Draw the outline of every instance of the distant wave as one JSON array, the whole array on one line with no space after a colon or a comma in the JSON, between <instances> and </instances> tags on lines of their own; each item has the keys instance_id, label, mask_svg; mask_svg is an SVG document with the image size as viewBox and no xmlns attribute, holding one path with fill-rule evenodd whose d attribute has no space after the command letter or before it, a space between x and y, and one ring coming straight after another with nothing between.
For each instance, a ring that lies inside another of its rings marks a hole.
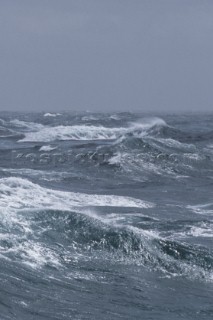
<instances>
[{"instance_id":1,"label":"distant wave","mask_svg":"<svg viewBox=\"0 0 213 320\"><path fill-rule=\"evenodd\" d=\"M0 125L0 138L4 138L8 139L8 138L12 139L14 138L18 139L23 138L24 135L11 129L5 127L1 127Z\"/></svg>"},{"instance_id":2,"label":"distant wave","mask_svg":"<svg viewBox=\"0 0 213 320\"><path fill-rule=\"evenodd\" d=\"M80 119L83 121L96 121L100 119L96 116L92 115L87 115L89 116L84 116Z\"/></svg>"},{"instance_id":3,"label":"distant wave","mask_svg":"<svg viewBox=\"0 0 213 320\"><path fill-rule=\"evenodd\" d=\"M4 120L0 118L0 125L4 125L5 124L5 120Z\"/></svg>"},{"instance_id":4,"label":"distant wave","mask_svg":"<svg viewBox=\"0 0 213 320\"><path fill-rule=\"evenodd\" d=\"M43 127L43 125L38 123L25 121L17 120L19 119L13 119L15 120L10 120L10 124L11 124L16 127L19 128L28 129L30 131L34 131L41 130Z\"/></svg>"},{"instance_id":5,"label":"distant wave","mask_svg":"<svg viewBox=\"0 0 213 320\"><path fill-rule=\"evenodd\" d=\"M62 114L58 113L46 113L42 116L47 117L54 117L59 116Z\"/></svg>"},{"instance_id":6,"label":"distant wave","mask_svg":"<svg viewBox=\"0 0 213 320\"><path fill-rule=\"evenodd\" d=\"M11 130L4 127L0 127L0 137L4 137L13 136L14 135L14 131Z\"/></svg>"},{"instance_id":7,"label":"distant wave","mask_svg":"<svg viewBox=\"0 0 213 320\"><path fill-rule=\"evenodd\" d=\"M33 133L31 132L26 134L24 139L19 141L33 141L31 142L39 141L48 142L58 140L97 140L112 139L116 139L120 134L122 129L116 128L107 128L99 126L74 125L76 126L67 126L45 127L37 132Z\"/></svg>"},{"instance_id":8,"label":"distant wave","mask_svg":"<svg viewBox=\"0 0 213 320\"><path fill-rule=\"evenodd\" d=\"M25 134L25 138L19 141L25 141L40 142L38 141L48 142L58 140L113 140L126 134L131 133L137 135L141 135L146 134L146 131L155 126L162 126L166 125L162 119L156 118L146 120L139 122L131 123L129 127L112 127L96 126L80 125L68 126L42 127L36 132L30 132Z\"/></svg>"},{"instance_id":9,"label":"distant wave","mask_svg":"<svg viewBox=\"0 0 213 320\"><path fill-rule=\"evenodd\" d=\"M45 145L46 146L42 146L39 150L40 151L42 151L46 152L51 151L57 149L57 146Z\"/></svg>"}]
</instances>

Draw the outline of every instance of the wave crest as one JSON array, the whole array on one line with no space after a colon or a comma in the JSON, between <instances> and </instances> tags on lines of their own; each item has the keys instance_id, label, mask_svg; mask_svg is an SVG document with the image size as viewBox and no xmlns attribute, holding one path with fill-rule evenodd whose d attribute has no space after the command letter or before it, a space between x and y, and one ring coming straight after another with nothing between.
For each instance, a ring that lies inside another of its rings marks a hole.
<instances>
[{"instance_id":1,"label":"wave crest","mask_svg":"<svg viewBox=\"0 0 213 320\"><path fill-rule=\"evenodd\" d=\"M120 137L125 136L125 134L141 135L145 134L151 128L158 126L166 125L162 119L156 118L146 120L134 123L132 123L127 127L110 127L87 125L83 125L63 126L63 125L51 127L39 126L36 132L29 132L25 133L25 137L19 141L21 142L29 141L34 142L40 142L38 141L48 142L56 140L114 140Z\"/></svg>"}]
</instances>

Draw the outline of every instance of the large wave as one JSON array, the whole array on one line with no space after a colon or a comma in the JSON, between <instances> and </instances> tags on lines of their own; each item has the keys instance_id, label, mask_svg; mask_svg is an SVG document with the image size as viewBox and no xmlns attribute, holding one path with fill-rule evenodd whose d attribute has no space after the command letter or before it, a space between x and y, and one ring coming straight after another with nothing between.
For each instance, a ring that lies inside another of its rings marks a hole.
<instances>
[{"instance_id":1,"label":"large wave","mask_svg":"<svg viewBox=\"0 0 213 320\"><path fill-rule=\"evenodd\" d=\"M113 140L126 134L131 133L136 135L142 135L146 133L150 128L157 126L162 126L166 125L162 119L156 118L151 119L146 119L140 122L132 123L127 127L110 127L87 125L62 126L47 127L44 126L39 130L35 132L29 132L25 133L25 137L19 141L23 142L25 141L40 142L38 141L48 142L56 140Z\"/></svg>"},{"instance_id":2,"label":"large wave","mask_svg":"<svg viewBox=\"0 0 213 320\"><path fill-rule=\"evenodd\" d=\"M195 277L210 280L212 276L213 260L212 253L202 248L198 248L191 245L181 244L176 241L164 239L153 231L144 230L138 227L126 224L126 215L119 214L117 219L116 214L102 215L87 206L93 206L97 207L102 206L107 207L128 208L149 209L153 207L152 203L129 197L102 195L92 195L47 189L24 179L11 177L0 180L0 186L1 224L7 225L6 232L2 233L0 239L0 247L1 255L6 259L21 262L32 267L54 266L56 268L63 268L74 259L80 260L99 259L115 263L142 265L153 271L157 270L166 275ZM142 214L136 214L137 219L148 219ZM130 216L134 218L134 213Z\"/></svg>"},{"instance_id":3,"label":"large wave","mask_svg":"<svg viewBox=\"0 0 213 320\"><path fill-rule=\"evenodd\" d=\"M1 193L0 203L1 209L8 210L20 210L25 208L30 209L41 209L46 208L50 209L69 210L72 208L82 206L98 206L133 207L144 208L152 206L152 204L135 198L118 196L112 195L103 195L87 194L70 192L66 192L44 188L25 179L19 178L12 177L0 179L0 195Z\"/></svg>"}]
</instances>

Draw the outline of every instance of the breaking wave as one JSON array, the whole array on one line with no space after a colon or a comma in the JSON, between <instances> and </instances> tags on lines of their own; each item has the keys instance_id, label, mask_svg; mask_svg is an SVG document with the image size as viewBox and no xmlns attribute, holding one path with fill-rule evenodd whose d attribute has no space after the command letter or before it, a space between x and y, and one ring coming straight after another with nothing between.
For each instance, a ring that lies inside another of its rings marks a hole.
<instances>
[{"instance_id":1,"label":"breaking wave","mask_svg":"<svg viewBox=\"0 0 213 320\"><path fill-rule=\"evenodd\" d=\"M66 126L43 127L36 132L25 133L25 137L19 142L29 141L34 142L44 141L42 142L48 142L58 140L114 140L126 134L130 134L141 135L146 134L146 131L153 127L158 126L166 125L162 119L155 118L148 120L144 120L140 122L130 124L130 127L110 128L112 127L82 125Z\"/></svg>"},{"instance_id":2,"label":"breaking wave","mask_svg":"<svg viewBox=\"0 0 213 320\"><path fill-rule=\"evenodd\" d=\"M10 120L10 124L16 127L16 128L23 129L27 129L27 131L34 131L41 130L43 127L43 125L38 123L25 121L20 120L16 119L12 120Z\"/></svg>"},{"instance_id":3,"label":"breaking wave","mask_svg":"<svg viewBox=\"0 0 213 320\"><path fill-rule=\"evenodd\" d=\"M42 209L45 207L49 209L69 210L76 207L83 206L105 206L146 208L154 205L151 204L151 203L134 198L111 195L101 195L66 192L44 188L25 179L9 177L11 178L4 178L0 179L0 192L1 196L0 201L1 210L9 210L38 209Z\"/></svg>"},{"instance_id":4,"label":"breaking wave","mask_svg":"<svg viewBox=\"0 0 213 320\"><path fill-rule=\"evenodd\" d=\"M165 121L159 118L145 118L138 120L142 115L133 113L101 114L68 112L60 115L40 113L12 113L2 112L0 123L0 259L2 291L0 310L1 317L8 319L30 319L35 317L60 319L77 318L107 319L112 318L141 319L141 315L152 319L157 313L161 319L182 317L193 319L207 315L208 320L212 318L213 247L213 204L212 200L213 156L212 115L164 115ZM171 292L176 292L175 304ZM184 297L190 297L190 303ZM85 306L82 314L82 302Z\"/></svg>"},{"instance_id":5,"label":"breaking wave","mask_svg":"<svg viewBox=\"0 0 213 320\"><path fill-rule=\"evenodd\" d=\"M149 209L153 207L152 203L128 197L101 195L92 195L47 189L21 178L5 178L0 180L1 223L7 225L8 233L0 234L0 253L7 259L14 259L34 268L49 266L57 268L64 268L75 260L105 259L111 263L120 263L142 265L151 270L159 271L166 275L173 276L184 276L202 279L211 280L213 265L213 254L204 248L181 244L176 241L167 240L152 232L137 228L137 227L120 224L115 215L115 220L102 216L93 210L89 210L87 206L104 207L136 208Z\"/></svg>"}]
</instances>

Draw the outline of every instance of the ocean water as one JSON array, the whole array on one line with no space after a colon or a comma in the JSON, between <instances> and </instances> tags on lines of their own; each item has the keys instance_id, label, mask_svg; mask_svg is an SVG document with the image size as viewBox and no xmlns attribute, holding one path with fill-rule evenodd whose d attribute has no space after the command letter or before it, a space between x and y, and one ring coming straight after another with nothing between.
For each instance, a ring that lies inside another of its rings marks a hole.
<instances>
[{"instance_id":1,"label":"ocean water","mask_svg":"<svg viewBox=\"0 0 213 320\"><path fill-rule=\"evenodd\" d=\"M89 113L12 113L0 112L0 319L30 320L35 319L93 319L143 319L148 320L213 319L213 114L174 114L151 115L128 113L97 114Z\"/></svg>"}]
</instances>

